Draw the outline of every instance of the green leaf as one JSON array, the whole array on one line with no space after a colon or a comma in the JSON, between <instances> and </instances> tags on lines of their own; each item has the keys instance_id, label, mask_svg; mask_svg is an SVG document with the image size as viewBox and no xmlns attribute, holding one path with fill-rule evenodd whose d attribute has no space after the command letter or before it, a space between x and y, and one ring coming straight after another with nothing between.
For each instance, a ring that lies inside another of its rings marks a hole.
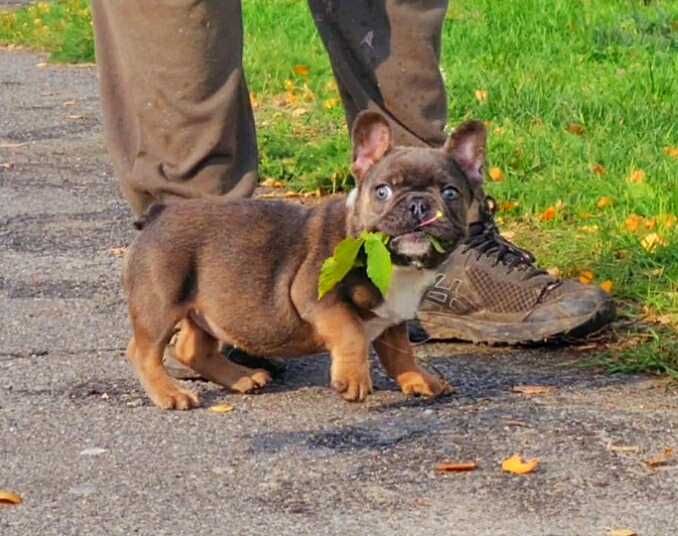
<instances>
[{"instance_id":1,"label":"green leaf","mask_svg":"<svg viewBox=\"0 0 678 536\"><path fill-rule=\"evenodd\" d=\"M318 299L320 299L337 285L348 273L354 267L360 249L365 241L363 238L355 238L349 237L340 242L335 248L333 256L326 259L321 268L318 284Z\"/></svg>"},{"instance_id":2,"label":"green leaf","mask_svg":"<svg viewBox=\"0 0 678 536\"><path fill-rule=\"evenodd\" d=\"M370 279L383 295L381 296L386 296L391 284L393 269L389 251L386 247L384 237L381 233L371 233L366 236L364 245L367 256L367 274Z\"/></svg>"},{"instance_id":3,"label":"green leaf","mask_svg":"<svg viewBox=\"0 0 678 536\"><path fill-rule=\"evenodd\" d=\"M434 249L439 253L444 254L446 251L443 247L441 243L433 236L431 235L427 235L427 237L431 244Z\"/></svg>"}]
</instances>

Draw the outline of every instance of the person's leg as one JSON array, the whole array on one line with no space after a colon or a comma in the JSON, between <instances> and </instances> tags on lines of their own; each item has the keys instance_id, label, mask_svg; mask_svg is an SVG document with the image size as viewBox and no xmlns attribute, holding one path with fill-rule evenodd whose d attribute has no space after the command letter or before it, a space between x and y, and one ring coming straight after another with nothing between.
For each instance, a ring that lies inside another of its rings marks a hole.
<instances>
[{"instance_id":1,"label":"person's leg","mask_svg":"<svg viewBox=\"0 0 678 536\"><path fill-rule=\"evenodd\" d=\"M240 1L232 0L215 2L188 0L93 0L92 4L106 143L123 193L136 215L141 215L150 202L171 197L214 197L220 199L249 196L257 184L257 154L254 123L242 66L242 26Z\"/></svg>"},{"instance_id":2,"label":"person's leg","mask_svg":"<svg viewBox=\"0 0 678 536\"><path fill-rule=\"evenodd\" d=\"M435 284L425 295L418 315L425 330L419 332L422 338L456 338L475 341L512 343L547 340L562 335L581 336L608 323L614 317L614 305L610 298L598 288L581 284L575 280L559 281L534 266L534 257L501 237L495 225L489 200L480 197L469 212L472 219L469 240L452 253L444 271L439 274ZM380 0L369 2L362 0L308 0L312 13L322 39L329 53L333 69L346 110L349 129L355 116L363 109L378 109L390 119L397 145L442 145L447 117L445 88L439 70L441 31L447 7L447 0L428 0L413 2L398 0Z\"/></svg>"},{"instance_id":3,"label":"person's leg","mask_svg":"<svg viewBox=\"0 0 678 536\"><path fill-rule=\"evenodd\" d=\"M448 4L448 0L433 0L414 2L391 0L368 2L361 0L308 0L312 15L329 55L346 112L349 129L356 115L364 109L376 109L391 120L396 145L441 145L445 140L444 128L447 120L447 101L444 83L439 70L441 31Z\"/></svg>"}]
</instances>

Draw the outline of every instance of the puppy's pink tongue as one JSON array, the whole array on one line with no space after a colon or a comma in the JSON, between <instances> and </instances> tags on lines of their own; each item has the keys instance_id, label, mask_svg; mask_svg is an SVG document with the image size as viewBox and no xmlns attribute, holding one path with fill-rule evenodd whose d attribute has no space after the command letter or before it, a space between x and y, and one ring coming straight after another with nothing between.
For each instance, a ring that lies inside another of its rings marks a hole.
<instances>
[{"instance_id":1,"label":"puppy's pink tongue","mask_svg":"<svg viewBox=\"0 0 678 536\"><path fill-rule=\"evenodd\" d=\"M439 210L434 216L429 219L422 222L417 226L417 229L427 226L435 222L440 219L441 219L442 215L442 214Z\"/></svg>"}]
</instances>

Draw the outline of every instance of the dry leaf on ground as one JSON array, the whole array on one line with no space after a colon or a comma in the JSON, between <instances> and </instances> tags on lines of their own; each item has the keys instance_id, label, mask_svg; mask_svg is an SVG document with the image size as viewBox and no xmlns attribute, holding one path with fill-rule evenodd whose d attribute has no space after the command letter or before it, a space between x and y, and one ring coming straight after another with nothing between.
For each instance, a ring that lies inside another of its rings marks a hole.
<instances>
[{"instance_id":1,"label":"dry leaf on ground","mask_svg":"<svg viewBox=\"0 0 678 536\"><path fill-rule=\"evenodd\" d=\"M504 180L505 176L502 170L498 167L492 167L489 172L489 175L492 181L496 182L500 182Z\"/></svg>"},{"instance_id":2,"label":"dry leaf on ground","mask_svg":"<svg viewBox=\"0 0 678 536\"><path fill-rule=\"evenodd\" d=\"M518 454L513 455L502 462L502 469L503 471L515 474L527 474L536 470L539 465L539 459L537 458L525 460Z\"/></svg>"},{"instance_id":3,"label":"dry leaf on ground","mask_svg":"<svg viewBox=\"0 0 678 536\"><path fill-rule=\"evenodd\" d=\"M622 529L613 529L608 532L606 536L638 536L638 534L634 531L630 529L620 528Z\"/></svg>"},{"instance_id":4,"label":"dry leaf on ground","mask_svg":"<svg viewBox=\"0 0 678 536\"><path fill-rule=\"evenodd\" d=\"M624 225L627 230L631 232L636 232L640 227L643 222L644 218L636 214L632 214L627 217Z\"/></svg>"},{"instance_id":5,"label":"dry leaf on ground","mask_svg":"<svg viewBox=\"0 0 678 536\"><path fill-rule=\"evenodd\" d=\"M614 282L611 280L606 280L600 284L600 288L605 292L608 294L612 294L614 287Z\"/></svg>"},{"instance_id":6,"label":"dry leaf on ground","mask_svg":"<svg viewBox=\"0 0 678 536\"><path fill-rule=\"evenodd\" d=\"M228 413L234 410L235 409L232 405L225 403L221 404L210 406L208 409L210 412L223 414L224 413Z\"/></svg>"},{"instance_id":7,"label":"dry leaf on ground","mask_svg":"<svg viewBox=\"0 0 678 536\"><path fill-rule=\"evenodd\" d=\"M477 469L478 465L476 462L444 462L436 465L436 471L441 473L460 472L466 472L471 471Z\"/></svg>"},{"instance_id":8,"label":"dry leaf on ground","mask_svg":"<svg viewBox=\"0 0 678 536\"><path fill-rule=\"evenodd\" d=\"M667 147L664 149L664 153L668 156L672 158L677 158L678 160L678 147Z\"/></svg>"},{"instance_id":9,"label":"dry leaf on ground","mask_svg":"<svg viewBox=\"0 0 678 536\"><path fill-rule=\"evenodd\" d=\"M479 103L483 103L487 102L488 97L488 93L486 90L482 90L478 89L480 90L476 90L474 94L476 99Z\"/></svg>"},{"instance_id":10,"label":"dry leaf on ground","mask_svg":"<svg viewBox=\"0 0 678 536\"><path fill-rule=\"evenodd\" d=\"M598 200L596 204L597 208L602 209L606 208L612 205L614 200L610 197L606 196L601 196Z\"/></svg>"},{"instance_id":11,"label":"dry leaf on ground","mask_svg":"<svg viewBox=\"0 0 678 536\"><path fill-rule=\"evenodd\" d=\"M7 490L0 490L0 505L17 505L21 504L23 500L21 496L11 491Z\"/></svg>"},{"instance_id":12,"label":"dry leaf on ground","mask_svg":"<svg viewBox=\"0 0 678 536\"><path fill-rule=\"evenodd\" d=\"M567 131L574 135L581 136L585 133L585 126L579 123L570 123L567 127Z\"/></svg>"},{"instance_id":13,"label":"dry leaf on ground","mask_svg":"<svg viewBox=\"0 0 678 536\"><path fill-rule=\"evenodd\" d=\"M310 73L310 67L306 65L295 65L293 68L294 73L299 76L303 77L307 77Z\"/></svg>"},{"instance_id":14,"label":"dry leaf on ground","mask_svg":"<svg viewBox=\"0 0 678 536\"><path fill-rule=\"evenodd\" d=\"M650 253L652 253L658 249L656 248L662 247L667 245L667 241L656 233L652 233L644 237L641 241L641 245L644 249Z\"/></svg>"},{"instance_id":15,"label":"dry leaf on ground","mask_svg":"<svg viewBox=\"0 0 678 536\"><path fill-rule=\"evenodd\" d=\"M658 467L666 464L673 459L673 448L665 448L662 452L645 461L645 464L652 468Z\"/></svg>"},{"instance_id":16,"label":"dry leaf on ground","mask_svg":"<svg viewBox=\"0 0 678 536\"><path fill-rule=\"evenodd\" d=\"M278 188L280 189L285 188L285 183L281 182L283 181L276 180L272 178L267 178L261 182L261 185L267 187L274 188Z\"/></svg>"},{"instance_id":17,"label":"dry leaf on ground","mask_svg":"<svg viewBox=\"0 0 678 536\"><path fill-rule=\"evenodd\" d=\"M323 107L328 110L336 108L340 104L340 100L337 98L327 98L323 103Z\"/></svg>"},{"instance_id":18,"label":"dry leaf on ground","mask_svg":"<svg viewBox=\"0 0 678 536\"><path fill-rule=\"evenodd\" d=\"M277 192L265 193L257 196L258 199L266 199L287 198L296 198L303 197L303 194L299 192L289 191L284 192Z\"/></svg>"},{"instance_id":19,"label":"dry leaf on ground","mask_svg":"<svg viewBox=\"0 0 678 536\"><path fill-rule=\"evenodd\" d=\"M517 385L512 388L512 392L521 394L526 395L538 395L551 394L553 391L553 387L544 385Z\"/></svg>"},{"instance_id":20,"label":"dry leaf on ground","mask_svg":"<svg viewBox=\"0 0 678 536\"><path fill-rule=\"evenodd\" d=\"M601 164L597 163L591 166L591 172L598 176L604 176L606 172L606 168Z\"/></svg>"},{"instance_id":21,"label":"dry leaf on ground","mask_svg":"<svg viewBox=\"0 0 678 536\"><path fill-rule=\"evenodd\" d=\"M503 201L499 203L499 210L502 212L507 212L515 209L519 207L521 205L517 202L513 201Z\"/></svg>"},{"instance_id":22,"label":"dry leaf on ground","mask_svg":"<svg viewBox=\"0 0 678 536\"><path fill-rule=\"evenodd\" d=\"M553 206L546 208L546 210L538 217L542 221L550 221L554 220L557 214L557 209Z\"/></svg>"},{"instance_id":23,"label":"dry leaf on ground","mask_svg":"<svg viewBox=\"0 0 678 536\"><path fill-rule=\"evenodd\" d=\"M583 270L585 271L581 271L579 277L579 281L583 284L590 284L594 281L595 276L593 272L589 270Z\"/></svg>"},{"instance_id":24,"label":"dry leaf on ground","mask_svg":"<svg viewBox=\"0 0 678 536\"><path fill-rule=\"evenodd\" d=\"M560 278L561 276L561 272L559 268L555 266L554 267L550 267L546 269L547 273L553 277L556 278Z\"/></svg>"},{"instance_id":25,"label":"dry leaf on ground","mask_svg":"<svg viewBox=\"0 0 678 536\"><path fill-rule=\"evenodd\" d=\"M117 257L121 257L124 256L127 250L127 247L122 246L120 247L113 247L109 249L109 253L113 256Z\"/></svg>"},{"instance_id":26,"label":"dry leaf on ground","mask_svg":"<svg viewBox=\"0 0 678 536\"><path fill-rule=\"evenodd\" d=\"M640 453L640 447L633 445L613 445L610 441L606 447L608 451L619 452Z\"/></svg>"},{"instance_id":27,"label":"dry leaf on ground","mask_svg":"<svg viewBox=\"0 0 678 536\"><path fill-rule=\"evenodd\" d=\"M628 180L633 183L640 183L645 182L646 176L646 172L640 169L634 169L630 174Z\"/></svg>"}]
</instances>

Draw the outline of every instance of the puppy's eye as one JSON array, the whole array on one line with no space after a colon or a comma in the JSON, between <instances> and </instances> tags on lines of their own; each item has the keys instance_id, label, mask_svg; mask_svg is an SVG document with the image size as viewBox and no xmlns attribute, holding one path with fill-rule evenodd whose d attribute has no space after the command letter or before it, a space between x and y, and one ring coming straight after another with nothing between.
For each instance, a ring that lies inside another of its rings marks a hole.
<instances>
[{"instance_id":1,"label":"puppy's eye","mask_svg":"<svg viewBox=\"0 0 678 536\"><path fill-rule=\"evenodd\" d=\"M446 201L450 201L455 199L459 196L459 192L458 189L452 186L447 186L443 188L441 192L442 196Z\"/></svg>"},{"instance_id":2,"label":"puppy's eye","mask_svg":"<svg viewBox=\"0 0 678 536\"><path fill-rule=\"evenodd\" d=\"M375 189L375 197L380 201L384 201L390 198L393 192L391 187L387 184L380 184Z\"/></svg>"}]
</instances>

